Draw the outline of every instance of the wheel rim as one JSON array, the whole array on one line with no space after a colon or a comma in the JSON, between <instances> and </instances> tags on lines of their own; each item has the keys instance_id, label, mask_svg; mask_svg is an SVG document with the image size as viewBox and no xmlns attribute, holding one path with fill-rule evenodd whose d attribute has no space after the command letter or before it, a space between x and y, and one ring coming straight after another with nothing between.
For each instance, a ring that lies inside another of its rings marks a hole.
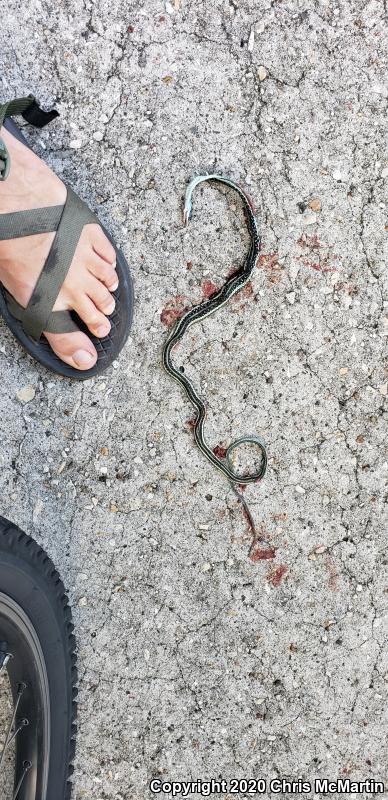
<instances>
[{"instance_id":1,"label":"wheel rim","mask_svg":"<svg viewBox=\"0 0 388 800\"><path fill-rule=\"evenodd\" d=\"M14 705L14 714L2 754L16 736L16 760L14 790L11 800L45 800L47 796L47 792L50 746L50 701L48 677L42 649L32 622L24 611L12 598L0 592L0 639L3 643L3 668L7 669L12 690Z\"/></svg>"}]
</instances>

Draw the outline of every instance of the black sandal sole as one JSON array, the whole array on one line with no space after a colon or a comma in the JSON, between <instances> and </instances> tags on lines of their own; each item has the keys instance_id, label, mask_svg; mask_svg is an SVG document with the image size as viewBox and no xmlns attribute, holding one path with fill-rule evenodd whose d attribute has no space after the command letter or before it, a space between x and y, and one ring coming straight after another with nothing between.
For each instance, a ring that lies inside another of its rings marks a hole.
<instances>
[{"instance_id":1,"label":"black sandal sole","mask_svg":"<svg viewBox=\"0 0 388 800\"><path fill-rule=\"evenodd\" d=\"M128 337L133 320L134 298L133 283L127 262L122 252L116 245L110 234L100 223L102 228L116 251L117 265L116 269L119 285L116 291L112 293L116 302L115 310L109 317L111 325L110 334L102 339L93 336L84 323L74 311L72 314L73 318L80 330L85 332L94 345L98 355L97 363L90 369L83 371L75 369L64 362L53 352L47 340L43 336L38 343L24 332L22 325L8 310L4 287L0 284L0 313L8 327L29 355L48 369L60 375L83 381L103 373L119 355ZM11 119L7 119L4 126L18 139L30 149L32 149L19 128Z\"/></svg>"}]
</instances>

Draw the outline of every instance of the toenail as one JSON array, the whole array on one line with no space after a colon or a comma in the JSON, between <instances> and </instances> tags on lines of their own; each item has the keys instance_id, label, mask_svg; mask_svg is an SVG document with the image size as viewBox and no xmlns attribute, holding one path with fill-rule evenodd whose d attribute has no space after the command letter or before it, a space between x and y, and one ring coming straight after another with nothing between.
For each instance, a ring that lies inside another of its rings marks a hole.
<instances>
[{"instance_id":1,"label":"toenail","mask_svg":"<svg viewBox=\"0 0 388 800\"><path fill-rule=\"evenodd\" d=\"M119 281L118 279L109 287L110 291L116 291L119 285Z\"/></svg>"},{"instance_id":2,"label":"toenail","mask_svg":"<svg viewBox=\"0 0 388 800\"><path fill-rule=\"evenodd\" d=\"M76 364L81 367L86 366L90 366L94 359L93 355L89 352L84 350L77 350L73 355L73 359Z\"/></svg>"},{"instance_id":3,"label":"toenail","mask_svg":"<svg viewBox=\"0 0 388 800\"><path fill-rule=\"evenodd\" d=\"M97 336L102 338L103 337L104 337L109 333L110 327L106 325L101 325L101 326L97 328L96 333Z\"/></svg>"}]
</instances>

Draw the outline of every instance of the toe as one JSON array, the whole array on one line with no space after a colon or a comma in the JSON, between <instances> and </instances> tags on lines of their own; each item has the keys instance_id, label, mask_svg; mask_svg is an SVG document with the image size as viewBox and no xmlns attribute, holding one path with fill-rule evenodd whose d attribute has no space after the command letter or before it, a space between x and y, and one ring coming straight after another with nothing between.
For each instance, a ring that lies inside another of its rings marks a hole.
<instances>
[{"instance_id":1,"label":"toe","mask_svg":"<svg viewBox=\"0 0 388 800\"><path fill-rule=\"evenodd\" d=\"M82 331L63 334L54 334L46 333L45 335L52 349L61 360L76 369L81 370L87 370L94 366L97 360L97 353L91 341Z\"/></svg>"},{"instance_id":2,"label":"toe","mask_svg":"<svg viewBox=\"0 0 388 800\"><path fill-rule=\"evenodd\" d=\"M113 313L115 306L115 300L109 291L103 283L92 276L90 276L90 280L88 283L87 293L89 297L95 305L103 314L108 315Z\"/></svg>"},{"instance_id":3,"label":"toe","mask_svg":"<svg viewBox=\"0 0 388 800\"><path fill-rule=\"evenodd\" d=\"M116 252L113 246L99 225L93 225L91 228L91 240L94 251L103 259L110 264L115 264L116 260Z\"/></svg>"},{"instance_id":4,"label":"toe","mask_svg":"<svg viewBox=\"0 0 388 800\"><path fill-rule=\"evenodd\" d=\"M90 273L105 285L109 291L115 291L118 286L118 280L115 265L110 264L97 254L93 252L90 262L88 266Z\"/></svg>"},{"instance_id":5,"label":"toe","mask_svg":"<svg viewBox=\"0 0 388 800\"><path fill-rule=\"evenodd\" d=\"M82 293L75 304L75 310L90 330L96 337L101 338L107 336L111 328L111 324L107 318L96 306L94 302L85 294Z\"/></svg>"}]
</instances>

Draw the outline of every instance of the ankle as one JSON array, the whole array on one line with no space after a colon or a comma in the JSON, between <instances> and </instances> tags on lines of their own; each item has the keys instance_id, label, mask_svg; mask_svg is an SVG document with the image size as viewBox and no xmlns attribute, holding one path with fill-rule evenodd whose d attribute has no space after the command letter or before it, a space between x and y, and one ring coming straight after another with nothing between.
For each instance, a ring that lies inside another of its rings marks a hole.
<instances>
[{"instance_id":1,"label":"ankle","mask_svg":"<svg viewBox=\"0 0 388 800\"><path fill-rule=\"evenodd\" d=\"M39 157L3 127L0 132L1 137L4 141L10 156L10 171L6 180L0 182L0 213L4 213L39 207L43 205L54 205L65 201L66 193L65 187L59 178L41 161Z\"/></svg>"}]
</instances>

